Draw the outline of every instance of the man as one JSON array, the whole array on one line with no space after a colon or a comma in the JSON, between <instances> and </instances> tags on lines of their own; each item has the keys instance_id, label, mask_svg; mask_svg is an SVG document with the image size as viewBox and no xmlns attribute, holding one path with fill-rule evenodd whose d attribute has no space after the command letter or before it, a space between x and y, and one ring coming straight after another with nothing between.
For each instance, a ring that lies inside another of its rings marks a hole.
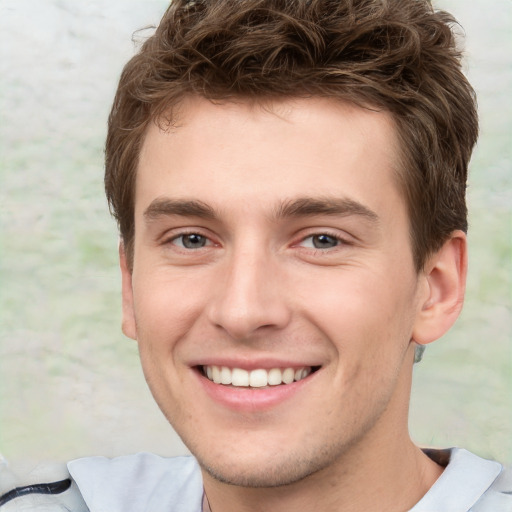
<instances>
[{"instance_id":1,"label":"man","mask_svg":"<svg viewBox=\"0 0 512 512\"><path fill-rule=\"evenodd\" d=\"M198 1L175 0L155 33L124 69L111 113L106 148L106 193L121 232L120 257L123 285L123 332L138 342L144 374L157 403L195 457L164 459L147 453L114 459L88 458L69 463L77 510L104 511L353 511L481 511L512 510L509 476L498 463L484 460L463 450L422 450L409 439L407 421L412 369L424 346L442 336L456 320L462 306L467 265L465 192L468 162L478 134L474 93L462 74L449 14L434 11L427 1L234 0ZM72 492L57 478L51 496ZM21 490L5 506L20 500Z\"/></svg>"}]
</instances>

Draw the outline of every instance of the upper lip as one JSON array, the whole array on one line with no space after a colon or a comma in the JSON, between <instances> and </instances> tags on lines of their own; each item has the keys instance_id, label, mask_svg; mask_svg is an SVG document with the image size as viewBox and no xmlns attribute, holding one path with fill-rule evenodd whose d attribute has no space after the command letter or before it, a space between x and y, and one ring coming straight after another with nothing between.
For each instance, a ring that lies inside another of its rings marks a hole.
<instances>
[{"instance_id":1,"label":"upper lip","mask_svg":"<svg viewBox=\"0 0 512 512\"><path fill-rule=\"evenodd\" d=\"M217 367L239 368L249 371L257 369L264 369L269 370L275 368L291 368L314 367L319 367L322 365L317 361L308 361L305 359L300 361L282 358L267 358L249 359L233 358L209 357L195 360L190 363L190 367L219 366Z\"/></svg>"}]
</instances>

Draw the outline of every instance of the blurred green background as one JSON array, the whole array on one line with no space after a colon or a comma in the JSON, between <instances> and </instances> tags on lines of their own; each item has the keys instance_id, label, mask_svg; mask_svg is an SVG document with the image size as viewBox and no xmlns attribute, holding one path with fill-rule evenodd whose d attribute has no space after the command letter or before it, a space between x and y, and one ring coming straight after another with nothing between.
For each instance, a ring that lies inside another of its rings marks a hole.
<instances>
[{"instance_id":1,"label":"blurred green background","mask_svg":"<svg viewBox=\"0 0 512 512\"><path fill-rule=\"evenodd\" d=\"M43 460L64 460L86 455L115 455L147 450L167 455L186 451L152 401L139 367L135 343L124 338L120 331L120 286L117 265L117 234L103 195L102 162L106 120L121 68L134 51L133 32L145 26L157 24L168 3L162 0L0 0L0 453L12 461L32 465ZM415 371L410 427L415 440L424 446L463 446L481 455L512 464L512 97L512 3L508 0L439 0L435 5L453 12L466 31L466 70L480 97L481 137L472 162L469 190L470 222L470 270L466 306L459 322L446 337L430 346ZM134 35L135 42L145 36L144 30Z\"/></svg>"}]
</instances>

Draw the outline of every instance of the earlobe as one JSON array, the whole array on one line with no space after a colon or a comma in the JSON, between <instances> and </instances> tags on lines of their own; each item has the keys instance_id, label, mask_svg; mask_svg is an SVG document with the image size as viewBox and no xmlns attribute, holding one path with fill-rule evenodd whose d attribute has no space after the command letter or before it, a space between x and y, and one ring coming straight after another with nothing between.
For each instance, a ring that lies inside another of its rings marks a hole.
<instances>
[{"instance_id":1,"label":"earlobe","mask_svg":"<svg viewBox=\"0 0 512 512\"><path fill-rule=\"evenodd\" d=\"M420 302L412 337L415 342L421 345L428 344L444 335L453 325L460 313L463 304L467 270L467 242L466 235L461 231L454 231L449 238L438 251L429 258L424 270L425 292Z\"/></svg>"},{"instance_id":2,"label":"earlobe","mask_svg":"<svg viewBox=\"0 0 512 512\"><path fill-rule=\"evenodd\" d=\"M119 246L119 257L122 281L122 332L128 337L135 340L137 339L136 323L135 320L133 299L132 276L132 272L130 271L124 246L124 242L120 241Z\"/></svg>"}]
</instances>

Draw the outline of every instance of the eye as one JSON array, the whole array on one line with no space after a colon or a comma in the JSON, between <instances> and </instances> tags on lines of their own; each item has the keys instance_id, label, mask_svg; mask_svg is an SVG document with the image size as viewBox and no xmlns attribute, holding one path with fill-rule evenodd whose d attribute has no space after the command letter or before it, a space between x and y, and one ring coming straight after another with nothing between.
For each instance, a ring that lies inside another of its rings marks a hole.
<instances>
[{"instance_id":1,"label":"eye","mask_svg":"<svg viewBox=\"0 0 512 512\"><path fill-rule=\"evenodd\" d=\"M178 236L172 240L172 243L180 247L187 249L199 249L205 247L206 245L210 245L208 238L204 236L197 233L190 233L184 234Z\"/></svg>"},{"instance_id":2,"label":"eye","mask_svg":"<svg viewBox=\"0 0 512 512\"><path fill-rule=\"evenodd\" d=\"M303 239L301 245L305 247L319 249L328 249L333 248L337 246L341 243L341 240L331 235L323 233L325 234L318 234L307 237Z\"/></svg>"}]
</instances>

